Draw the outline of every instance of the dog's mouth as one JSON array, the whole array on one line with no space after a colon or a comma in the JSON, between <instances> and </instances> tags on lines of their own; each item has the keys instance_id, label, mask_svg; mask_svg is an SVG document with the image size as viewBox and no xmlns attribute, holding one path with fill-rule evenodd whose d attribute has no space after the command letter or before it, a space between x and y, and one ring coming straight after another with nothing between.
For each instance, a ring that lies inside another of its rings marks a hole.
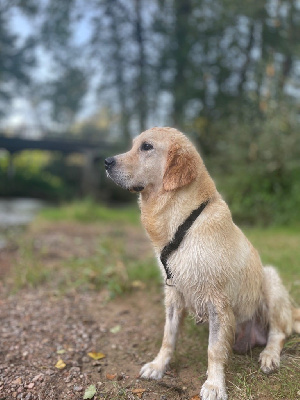
<instances>
[{"instance_id":1,"label":"dog's mouth","mask_svg":"<svg viewBox=\"0 0 300 400\"><path fill-rule=\"evenodd\" d=\"M126 189L132 193L138 193L144 190L145 187L141 185L135 186L130 186L129 188L125 181L121 178L125 178L121 176L116 176L110 171L106 171L106 173L107 177L114 181L117 185L124 189Z\"/></svg>"},{"instance_id":2,"label":"dog's mouth","mask_svg":"<svg viewBox=\"0 0 300 400\"><path fill-rule=\"evenodd\" d=\"M143 191L144 189L144 187L142 186L136 186L128 189L129 191L134 193Z\"/></svg>"}]
</instances>

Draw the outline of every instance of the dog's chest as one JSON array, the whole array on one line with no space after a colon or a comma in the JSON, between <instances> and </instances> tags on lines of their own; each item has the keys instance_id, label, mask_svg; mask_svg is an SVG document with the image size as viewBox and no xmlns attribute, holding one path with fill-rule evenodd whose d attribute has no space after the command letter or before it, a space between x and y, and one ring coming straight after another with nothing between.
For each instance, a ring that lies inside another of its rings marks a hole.
<instances>
[{"instance_id":1,"label":"dog's chest","mask_svg":"<svg viewBox=\"0 0 300 400\"><path fill-rule=\"evenodd\" d=\"M208 318L207 307L207 302L214 296L214 287L217 286L213 276L208 271L204 263L200 253L196 254L196 251L185 251L184 246L183 246L171 255L167 262L172 278L166 281L166 284L173 285L174 291L177 291L180 296L184 301L184 304L186 308L193 317L197 323L205 322ZM160 266L163 277L166 278L166 272L161 262Z\"/></svg>"}]
</instances>

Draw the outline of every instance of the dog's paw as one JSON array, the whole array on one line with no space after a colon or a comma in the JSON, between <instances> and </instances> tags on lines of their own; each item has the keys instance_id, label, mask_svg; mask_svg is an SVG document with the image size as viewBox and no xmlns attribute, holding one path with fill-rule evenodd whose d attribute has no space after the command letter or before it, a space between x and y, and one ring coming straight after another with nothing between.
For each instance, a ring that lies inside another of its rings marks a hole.
<instances>
[{"instance_id":1,"label":"dog's paw","mask_svg":"<svg viewBox=\"0 0 300 400\"><path fill-rule=\"evenodd\" d=\"M266 350L262 351L259 357L259 360L261 364L261 369L265 374L269 374L273 372L279 368L280 364L280 356L281 355L276 352L270 350L264 349Z\"/></svg>"},{"instance_id":2,"label":"dog's paw","mask_svg":"<svg viewBox=\"0 0 300 400\"><path fill-rule=\"evenodd\" d=\"M206 380L206 381L203 385L200 392L200 396L202 400L226 400L228 399L225 386L223 385L218 385L208 380Z\"/></svg>"},{"instance_id":3,"label":"dog's paw","mask_svg":"<svg viewBox=\"0 0 300 400\"><path fill-rule=\"evenodd\" d=\"M155 379L157 380L162 378L164 374L165 370L160 364L154 361L146 364L141 368L140 375L141 378L150 379Z\"/></svg>"}]
</instances>

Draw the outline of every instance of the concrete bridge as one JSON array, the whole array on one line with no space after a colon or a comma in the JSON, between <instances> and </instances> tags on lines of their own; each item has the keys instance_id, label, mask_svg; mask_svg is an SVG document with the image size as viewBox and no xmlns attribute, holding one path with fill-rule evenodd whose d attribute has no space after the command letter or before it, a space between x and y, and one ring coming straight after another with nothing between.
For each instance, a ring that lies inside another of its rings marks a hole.
<instances>
[{"instance_id":1,"label":"concrete bridge","mask_svg":"<svg viewBox=\"0 0 300 400\"><path fill-rule=\"evenodd\" d=\"M112 146L104 141L99 141L95 142L82 140L61 139L57 138L27 139L16 137L8 137L0 134L0 149L4 149L10 153L7 175L12 179L14 175L13 155L24 150L39 150L60 152L65 155L73 153L80 153L84 155L84 161L81 186L84 193L93 193L99 185L99 181L100 177L98 161L104 160L105 156L110 154L117 149L112 150Z\"/></svg>"},{"instance_id":2,"label":"concrete bridge","mask_svg":"<svg viewBox=\"0 0 300 400\"><path fill-rule=\"evenodd\" d=\"M25 150L32 150L36 149L50 151L57 151L65 154L76 153L84 153L90 150L97 151L100 153L111 148L111 146L104 142L99 142L101 141L94 142L82 140L72 140L53 138L31 139L27 139L16 137L8 137L0 134L0 149L5 149L11 154Z\"/></svg>"}]
</instances>

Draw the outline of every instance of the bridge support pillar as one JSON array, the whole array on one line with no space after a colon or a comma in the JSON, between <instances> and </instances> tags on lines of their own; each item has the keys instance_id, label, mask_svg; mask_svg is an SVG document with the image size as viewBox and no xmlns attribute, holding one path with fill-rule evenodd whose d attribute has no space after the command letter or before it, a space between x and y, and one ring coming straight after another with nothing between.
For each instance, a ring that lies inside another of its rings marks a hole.
<instances>
[{"instance_id":1,"label":"bridge support pillar","mask_svg":"<svg viewBox=\"0 0 300 400\"><path fill-rule=\"evenodd\" d=\"M96 197L99 191L100 177L100 173L99 168L97 165L99 151L89 150L84 153L84 164L83 168L82 177L81 187L83 195L91 195Z\"/></svg>"},{"instance_id":2,"label":"bridge support pillar","mask_svg":"<svg viewBox=\"0 0 300 400\"><path fill-rule=\"evenodd\" d=\"M14 157L14 153L10 152L9 153L8 160L7 173L8 179L11 180L13 179L15 173L15 169L13 161Z\"/></svg>"}]
</instances>

